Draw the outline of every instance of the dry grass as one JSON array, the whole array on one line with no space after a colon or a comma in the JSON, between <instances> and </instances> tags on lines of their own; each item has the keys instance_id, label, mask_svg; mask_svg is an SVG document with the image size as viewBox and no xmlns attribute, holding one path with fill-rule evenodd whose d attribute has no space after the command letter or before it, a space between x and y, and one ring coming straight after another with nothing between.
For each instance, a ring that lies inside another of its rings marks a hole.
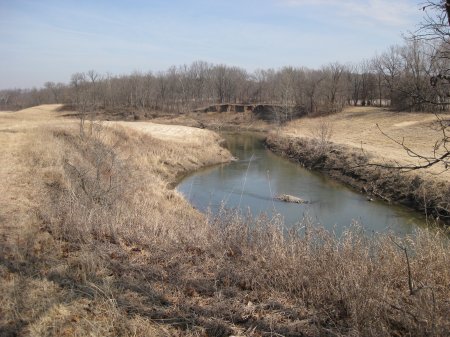
<instances>
[{"instance_id":1,"label":"dry grass","mask_svg":"<svg viewBox=\"0 0 450 337\"><path fill-rule=\"evenodd\" d=\"M0 335L51 336L255 336L444 336L450 334L450 282L448 237L438 231L422 231L408 238L363 235L357 226L338 238L327 232L312 227L306 219L299 227L286 232L278 219L255 218L225 211L209 221L190 207L184 199L169 187L180 173L229 159L229 154L218 146L218 138L212 134L199 143L162 140L124 125L94 126L90 135L82 139L78 135L76 122L47 122L15 135L19 144L6 148L14 154L4 164L14 164L16 174L7 179L5 191L30 202L17 207L12 196L3 200L11 212L1 214L0 307ZM410 294L405 254L396 244L408 247L414 294ZM0 134L6 145L11 140Z\"/></svg>"},{"instance_id":2,"label":"dry grass","mask_svg":"<svg viewBox=\"0 0 450 337\"><path fill-rule=\"evenodd\" d=\"M425 155L431 155L433 150L433 144L443 136L435 128L436 117L432 114L423 113L393 112L386 109L374 107L351 107L340 113L331 115L323 118L333 126L332 142L350 146L358 149L362 146L364 150L378 158L380 162L386 161L398 161L402 163L412 164L416 163L413 158L409 157L404 149L385 137L376 126L378 124L383 132L400 141L404 138L405 144ZM288 135L302 137L310 137L317 127L317 118L304 118L291 122L281 130ZM441 172L443 168L437 166L426 171L421 172L425 175L431 175ZM448 171L432 179L450 180L450 172Z\"/></svg>"},{"instance_id":3,"label":"dry grass","mask_svg":"<svg viewBox=\"0 0 450 337\"><path fill-rule=\"evenodd\" d=\"M176 125L170 125L156 124L149 122L137 122L133 123L121 122L108 122L103 125L118 125L125 126L134 130L152 135L152 137L162 140L182 143L185 144L187 143L192 144L203 145L205 141L212 141L216 140L215 134L207 130L198 129L186 126Z\"/></svg>"},{"instance_id":4,"label":"dry grass","mask_svg":"<svg viewBox=\"0 0 450 337\"><path fill-rule=\"evenodd\" d=\"M207 128L213 130L230 130L237 131L235 130L252 131L266 131L272 129L273 125L256 117L251 113L247 112L243 113L227 112L210 112L206 113L200 112L192 112L185 114L172 116L158 117L152 119L152 122L164 124L186 125L201 128Z\"/></svg>"},{"instance_id":5,"label":"dry grass","mask_svg":"<svg viewBox=\"0 0 450 337\"><path fill-rule=\"evenodd\" d=\"M159 128L144 132L138 132L124 126L113 126L106 128L99 124L94 125L92 134L82 140L78 135L78 122L58 118L56 112L59 106L46 106L14 113L5 113L0 116L1 129L6 131L0 132L1 152L1 200L1 291L0 335L90 335L94 336L139 335L172 335L170 326L165 328L147 318L118 311L118 304L108 288L116 281L110 263L129 254L141 255L144 263L146 254L136 247L146 244L157 245L161 239L174 245L181 240L179 228L174 228L169 224L185 225L185 229L201 236L202 228L197 226L205 219L196 212L175 192L168 188L178 174L230 159L229 153L218 145L219 138L209 131L192 132L183 144L164 141L149 136ZM110 249L110 245L118 245L117 249Z\"/></svg>"}]
</instances>

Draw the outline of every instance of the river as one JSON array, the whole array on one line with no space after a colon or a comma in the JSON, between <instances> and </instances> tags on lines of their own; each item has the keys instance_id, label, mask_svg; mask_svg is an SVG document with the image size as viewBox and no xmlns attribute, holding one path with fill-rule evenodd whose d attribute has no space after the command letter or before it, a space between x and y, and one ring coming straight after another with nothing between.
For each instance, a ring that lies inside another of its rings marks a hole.
<instances>
[{"instance_id":1,"label":"river","mask_svg":"<svg viewBox=\"0 0 450 337\"><path fill-rule=\"evenodd\" d=\"M390 229L397 234L405 234L412 233L416 227L425 225L425 218L417 212L399 205L390 205L383 201L368 201L367 197L350 188L319 173L313 172L274 154L265 148L263 142L264 136L256 133L225 133L221 135L226 139L228 148L238 161L197 171L181 180L177 188L192 205L201 211L215 213L222 207L240 210L244 212L250 211L254 216L264 213L270 215L281 214L287 228L301 221L306 216L315 224L339 233L356 221L368 232L384 232ZM295 204L274 200L273 195L286 194L297 196L309 202L306 204Z\"/></svg>"}]
</instances>

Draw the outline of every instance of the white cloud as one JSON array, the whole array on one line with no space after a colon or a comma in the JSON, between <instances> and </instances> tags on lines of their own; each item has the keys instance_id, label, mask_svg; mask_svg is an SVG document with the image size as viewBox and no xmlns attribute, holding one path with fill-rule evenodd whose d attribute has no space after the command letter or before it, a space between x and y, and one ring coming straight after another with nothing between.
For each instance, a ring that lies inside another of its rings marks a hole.
<instances>
[{"instance_id":1,"label":"white cloud","mask_svg":"<svg viewBox=\"0 0 450 337\"><path fill-rule=\"evenodd\" d=\"M323 7L324 15L338 15L350 18L355 18L369 20L375 23L379 23L392 26L404 26L416 20L416 17L420 15L418 4L410 0L278 0L289 6L314 7Z\"/></svg>"}]
</instances>

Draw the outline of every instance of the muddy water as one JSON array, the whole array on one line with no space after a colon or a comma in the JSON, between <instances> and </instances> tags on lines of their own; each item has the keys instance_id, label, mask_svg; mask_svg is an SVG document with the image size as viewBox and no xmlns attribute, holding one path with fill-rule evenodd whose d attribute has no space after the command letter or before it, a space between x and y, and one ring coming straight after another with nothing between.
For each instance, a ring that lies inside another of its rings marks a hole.
<instances>
[{"instance_id":1,"label":"muddy water","mask_svg":"<svg viewBox=\"0 0 450 337\"><path fill-rule=\"evenodd\" d=\"M177 188L198 210L217 212L221 206L244 211L250 210L253 215L264 213L271 215L277 212L283 216L286 226L291 226L307 216L316 223L339 233L355 221L359 222L367 231L381 232L391 230L399 234L412 233L417 226L425 225L425 219L420 214L402 206L390 205L382 201L368 201L367 197L321 174L309 171L292 162L273 154L263 146L263 135L247 133L241 134L223 134L229 149L239 161L199 171L183 179ZM273 195L286 194L297 196L309 202L306 204L292 204L274 200Z\"/></svg>"}]
</instances>

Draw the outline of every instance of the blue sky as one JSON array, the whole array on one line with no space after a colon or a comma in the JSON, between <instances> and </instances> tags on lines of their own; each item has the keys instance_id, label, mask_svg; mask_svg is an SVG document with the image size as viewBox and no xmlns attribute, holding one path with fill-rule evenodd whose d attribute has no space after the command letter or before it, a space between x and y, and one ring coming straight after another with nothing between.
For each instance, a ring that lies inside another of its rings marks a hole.
<instances>
[{"instance_id":1,"label":"blue sky","mask_svg":"<svg viewBox=\"0 0 450 337\"><path fill-rule=\"evenodd\" d=\"M416 30L422 16L419 6L420 0L191 0L132 0L128 1L108 0L93 1L81 0L0 0L0 88L42 86L45 81L68 82L72 73L93 69L103 73L122 74L137 71L162 71L173 65L188 64L196 60L239 66L251 71L260 68L278 68L286 65L297 66L317 67L330 62L355 62L383 51L391 44L401 43L401 34Z\"/></svg>"}]
</instances>

